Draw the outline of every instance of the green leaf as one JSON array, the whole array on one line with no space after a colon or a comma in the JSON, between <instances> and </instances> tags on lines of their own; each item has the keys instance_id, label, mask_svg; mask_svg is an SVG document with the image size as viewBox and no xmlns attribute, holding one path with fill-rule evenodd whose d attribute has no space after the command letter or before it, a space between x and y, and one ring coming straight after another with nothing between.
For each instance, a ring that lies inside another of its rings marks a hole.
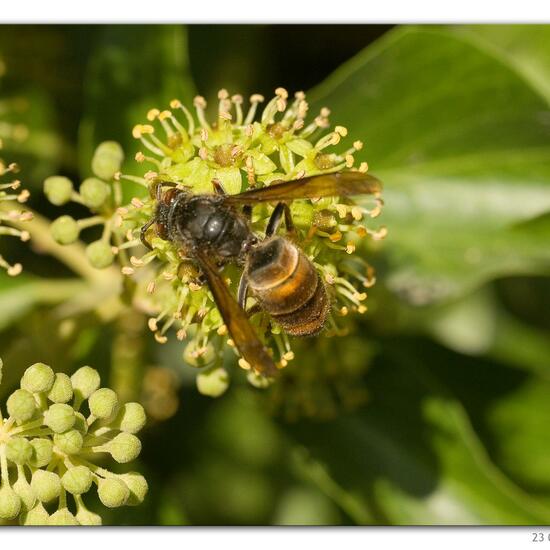
<instances>
[{"instance_id":1,"label":"green leaf","mask_svg":"<svg viewBox=\"0 0 550 550\"><path fill-rule=\"evenodd\" d=\"M547 503L550 504L550 462L548 458L548 424L547 420L550 416L550 402L548 398L550 390L550 381L532 377L519 386L512 394L496 402L488 413L487 423L495 448L495 458L505 471L527 489L533 491L540 497L545 497Z\"/></svg>"},{"instance_id":2,"label":"green leaf","mask_svg":"<svg viewBox=\"0 0 550 550\"><path fill-rule=\"evenodd\" d=\"M550 225L543 220L536 228L525 223L550 211L550 111L547 98L509 62L467 35L451 31L401 28L386 35L338 70L314 91L314 110L325 104L332 109L334 123L346 125L350 131L348 140L363 139L366 147L357 155L358 160L367 160L372 171L383 180L386 205L381 219L390 232L382 248L388 253L389 271L384 277L391 289L414 304L426 304L458 295L502 274L550 273L550 249L545 244L550 237ZM541 55L550 50L539 44ZM501 33L506 34L510 27L501 27Z\"/></svg>"},{"instance_id":3,"label":"green leaf","mask_svg":"<svg viewBox=\"0 0 550 550\"><path fill-rule=\"evenodd\" d=\"M0 318L0 331L11 325L19 319L23 317L34 307L40 304L55 304L72 297L80 292L85 288L85 284L75 279L71 280L42 280L26 273L14 278L2 273L0 275L0 310L2 314Z\"/></svg>"},{"instance_id":4,"label":"green leaf","mask_svg":"<svg viewBox=\"0 0 550 550\"><path fill-rule=\"evenodd\" d=\"M194 93L187 55L187 36L184 26L166 25L113 25L104 27L90 59L88 73L85 83L85 117L81 124L79 149L81 171L84 176L90 175L90 163L95 147L103 140L115 140L122 144L129 161L125 166L136 167L132 156L138 148L138 142L130 135L134 124L147 122L146 115L150 108L168 109L170 100L177 98L189 105Z\"/></svg>"},{"instance_id":5,"label":"green leaf","mask_svg":"<svg viewBox=\"0 0 550 550\"><path fill-rule=\"evenodd\" d=\"M365 509L375 511L374 524L459 524L476 525L521 524L531 525L550 521L550 509L517 486L495 465L473 427L465 406L454 395L454 390L472 391L472 380L466 378L478 364L454 357L463 367L472 366L459 375L458 363L450 364L457 383L437 366L437 360L449 360L450 352L439 352L432 346L423 346L424 352L415 358L413 345L403 340L387 343L385 356L368 378L372 402L362 411L325 423L302 423L288 429L292 437L307 447L312 459L323 465L333 484L339 486L339 494L348 494L355 502L360 501ZM484 400L496 397L489 392L478 397ZM426 359L430 359L431 367L426 366Z\"/></svg>"},{"instance_id":6,"label":"green leaf","mask_svg":"<svg viewBox=\"0 0 550 550\"><path fill-rule=\"evenodd\" d=\"M472 26L459 26L454 29L457 33L462 33L472 40L477 41L479 47L488 51L493 55L502 59L503 63L508 64L528 81L530 85L550 102L550 33L547 25L508 25L503 33L502 25L474 25Z\"/></svg>"},{"instance_id":7,"label":"green leaf","mask_svg":"<svg viewBox=\"0 0 550 550\"><path fill-rule=\"evenodd\" d=\"M438 341L452 350L474 357L486 356L497 360L503 364L524 370L536 375L546 382L550 382L550 342L543 332L519 320L508 312L499 302L493 288L483 287L473 293L439 307L411 315L409 325L422 327Z\"/></svg>"}]
</instances>

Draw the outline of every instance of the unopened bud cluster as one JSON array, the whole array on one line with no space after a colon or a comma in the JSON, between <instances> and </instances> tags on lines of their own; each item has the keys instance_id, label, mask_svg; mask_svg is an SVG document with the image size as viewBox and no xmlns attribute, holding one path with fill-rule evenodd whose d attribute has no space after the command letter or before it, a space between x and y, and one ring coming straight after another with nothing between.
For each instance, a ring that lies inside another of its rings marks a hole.
<instances>
[{"instance_id":1,"label":"unopened bud cluster","mask_svg":"<svg viewBox=\"0 0 550 550\"><path fill-rule=\"evenodd\" d=\"M136 163L149 165L142 177L120 174L122 154L113 143L101 144L94 158L95 187L85 190L82 183L77 194L70 182L57 178L46 181L45 192L53 203L60 204L72 199L87 205L97 214L82 221L63 216L52 224L52 232L59 243L69 243L77 239L81 230L94 224L104 224L102 239L88 246L88 258L95 267L107 267L118 256L122 274L135 280L134 304L150 316L149 327L158 343L165 343L171 330L184 342L183 361L200 369L196 383L200 392L212 396L221 395L229 385L229 374L222 365L227 344L237 353L210 292L192 259L184 258L177 246L156 236L154 225L147 234L153 249L145 252L139 238L140 228L156 214L156 197L152 191L159 182L170 181L196 193L212 193L214 179L231 195L249 188L267 186L276 181L299 179L307 176L345 170L368 171L366 161L355 166L355 155L364 145L358 140L343 148L341 142L348 139L348 130L341 126L330 127L328 108L323 108L316 116L308 117L309 106L302 91L290 98L286 90L279 88L261 111L263 96L252 95L245 113L243 97L219 90L216 118L210 122L206 119L206 100L199 96L194 99L194 114L179 100L172 100L168 110L151 109L147 114L147 123L134 126L133 135L144 147L135 157ZM340 334L339 319L351 312L365 313L366 290L375 283L374 271L355 251L358 242L366 235L377 241L385 236L385 228L371 229L368 225L369 220L378 216L383 208L380 196L361 197L360 206L349 199L296 200L290 205L299 245L314 263L326 284L332 303L332 313L326 325L325 335ZM271 347L279 369L285 367L294 356L288 336L262 312L250 318L259 335ZM263 204L253 208L252 227L260 236L264 231L274 205ZM122 201L121 181L136 183L144 190L127 204ZM227 266L223 273L235 296L239 273L234 266ZM249 372L250 382L260 384L253 372ZM240 367L251 369L247 362L239 360Z\"/></svg>"},{"instance_id":2,"label":"unopened bud cluster","mask_svg":"<svg viewBox=\"0 0 550 550\"><path fill-rule=\"evenodd\" d=\"M71 201L79 203L89 208L95 215L77 220L68 215L62 215L53 221L51 225L51 232L54 239L60 244L66 245L71 244L78 240L82 231L88 228L96 226L102 226L102 233L100 238L87 245L86 250L86 256L91 265L98 269L106 268L113 263L117 251L112 241L121 243L123 239L123 234L116 235L114 222L115 212L122 199L122 189L119 181L115 180L115 175L119 173L124 156L121 146L115 142L104 142L97 148L93 157L91 166L94 176L88 178L81 182L77 190L69 178L62 176L51 176L44 181L43 189L46 196L51 203L57 206L62 206Z\"/></svg>"},{"instance_id":3,"label":"unopened bud cluster","mask_svg":"<svg viewBox=\"0 0 550 550\"><path fill-rule=\"evenodd\" d=\"M0 497L0 518L7 520L18 518L20 523L26 525L101 525L101 517L86 508L83 497L94 486L103 505L110 508L126 505L139 505L145 498L148 488L145 478L137 472L115 474L95 462L109 455L118 463L127 463L137 458L141 450L141 442L135 434L144 426L146 419L143 407L137 403L120 403L116 393L108 388L102 388L99 373L89 366L81 367L70 377L63 373L57 373L41 362L28 367L21 380L20 387L9 396L6 403L7 417L3 415L0 407L0 462L1 474Z\"/></svg>"}]
</instances>

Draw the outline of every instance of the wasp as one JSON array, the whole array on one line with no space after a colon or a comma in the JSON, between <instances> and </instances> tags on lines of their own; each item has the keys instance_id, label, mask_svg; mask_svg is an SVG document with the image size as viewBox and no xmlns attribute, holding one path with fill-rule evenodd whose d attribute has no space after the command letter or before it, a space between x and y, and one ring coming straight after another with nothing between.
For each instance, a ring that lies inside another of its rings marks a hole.
<instances>
[{"instance_id":1,"label":"wasp","mask_svg":"<svg viewBox=\"0 0 550 550\"><path fill-rule=\"evenodd\" d=\"M258 308L266 312L290 335L299 336L315 335L322 329L330 309L330 303L324 283L310 259L302 252L292 239L295 232L289 205L292 200L381 193L380 180L369 174L348 171L317 175L250 189L235 195L226 194L219 182L213 179L214 192L210 194L194 194L189 190L179 188L176 183L163 181L157 183L152 189L157 201L156 213L141 229L141 240L146 247L152 248L147 238L147 231L155 223L158 236L175 244L185 256L195 261L208 285L230 335L241 355L255 371L267 376L275 376L277 367L249 321L250 312L245 311L247 296L252 295L256 300ZM261 238L251 229L252 206L265 202L276 204ZM227 263L233 263L242 268L237 299L231 294L220 273L220 269ZM286 237L276 235L284 218Z\"/></svg>"}]
</instances>

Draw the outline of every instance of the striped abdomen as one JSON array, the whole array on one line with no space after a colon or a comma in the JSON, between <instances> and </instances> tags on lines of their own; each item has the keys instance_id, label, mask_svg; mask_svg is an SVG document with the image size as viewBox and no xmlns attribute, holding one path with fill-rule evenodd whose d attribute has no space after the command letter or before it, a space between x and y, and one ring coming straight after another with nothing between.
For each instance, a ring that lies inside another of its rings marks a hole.
<instances>
[{"instance_id":1,"label":"striped abdomen","mask_svg":"<svg viewBox=\"0 0 550 550\"><path fill-rule=\"evenodd\" d=\"M280 237L274 237L260 243L250 251L245 269L250 291L258 301L260 306L272 316L277 323L288 333L295 336L305 336L317 334L324 325L330 306L325 287L311 261L295 246L289 241Z\"/></svg>"}]
</instances>

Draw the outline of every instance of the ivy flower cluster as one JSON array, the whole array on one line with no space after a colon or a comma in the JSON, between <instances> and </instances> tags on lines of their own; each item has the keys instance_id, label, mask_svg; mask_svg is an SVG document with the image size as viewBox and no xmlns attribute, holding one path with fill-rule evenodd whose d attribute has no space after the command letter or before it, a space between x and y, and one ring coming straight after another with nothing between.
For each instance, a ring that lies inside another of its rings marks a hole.
<instances>
[{"instance_id":1,"label":"ivy flower cluster","mask_svg":"<svg viewBox=\"0 0 550 550\"><path fill-rule=\"evenodd\" d=\"M141 176L120 173L122 150L112 142L101 144L94 157L93 171L97 177L85 180L76 194L70 181L57 177L46 180L45 191L52 202L59 204L72 200L85 204L95 211L95 216L77 221L64 215L52 224L52 233L59 243L73 242L84 227L103 224L102 239L88 246L88 257L95 268L107 267L118 256L123 274L135 282L134 305L149 316L149 327L158 343L165 343L171 331L185 343L183 357L186 363L201 369L196 381L199 391L208 395L221 395L229 384L229 374L223 366L225 352L229 347L237 354L217 307L192 258L184 258L176 245L157 236L153 228L147 235L153 250L145 251L139 239L140 228L156 214L155 186L161 181L169 181L195 193L213 193L215 180L231 195L249 188L267 186L275 181L299 179L308 176L345 170L368 171L365 161L356 166L354 156L364 145L356 140L348 148L338 147L349 131L341 126L330 127L328 108L323 108L315 117L309 117L309 106L303 91L290 98L286 89L278 88L262 110L264 98L257 94L251 95L248 109L244 109L244 97L219 90L215 120L207 121L207 101L198 95L194 100L194 113L179 100L171 101L168 109L151 109L147 114L147 122L134 126L133 135L143 147L135 156L136 165L147 165ZM382 207L381 196L363 197L360 204L338 197L318 200L295 200L290 207L297 233L297 243L313 262L325 282L332 301L332 311L324 334L333 335L342 332L339 319L351 312L366 312L367 289L375 283L374 270L355 251L358 241L367 236L376 240L385 237L386 228L371 228L368 222L380 214ZM284 368L294 356L289 338L266 314L261 312L250 319L259 335L272 348L278 368ZM262 204L253 208L252 229L262 235L274 205ZM144 190L128 202L123 201L122 182L129 182ZM228 266L223 273L234 295L239 275L236 266ZM239 366L249 370L248 380L255 385L265 385L266 381L257 376L242 358Z\"/></svg>"},{"instance_id":2,"label":"ivy flower cluster","mask_svg":"<svg viewBox=\"0 0 550 550\"><path fill-rule=\"evenodd\" d=\"M2 115L8 111L10 106L9 101L0 100L0 232L0 236L10 236L18 238L22 241L28 241L31 235L26 231L22 231L10 225L10 222L19 221L26 221L32 219L32 213L21 210L18 206L28 200L30 193L25 189L21 189L21 181L15 177L19 170L17 163L5 161L1 156L1 151L4 145L4 139L12 139L21 140L25 138L27 133L26 127L22 125L15 125L1 119ZM5 270L11 276L15 276L22 272L22 265L18 263L10 264L0 253L0 268ZM4 72L4 65L0 59L0 78Z\"/></svg>"},{"instance_id":3,"label":"ivy flower cluster","mask_svg":"<svg viewBox=\"0 0 550 550\"><path fill-rule=\"evenodd\" d=\"M365 375L370 367L375 350L363 334L350 334L345 338L326 338L316 342L304 341L301 347L302 354L299 368L286 369L278 382L270 387L262 403L271 413L284 418L287 422L294 422L302 418L325 420L334 418L343 412L350 412L365 404L369 396L368 389L365 383ZM319 357L337 357L338 361L319 361Z\"/></svg>"},{"instance_id":4,"label":"ivy flower cluster","mask_svg":"<svg viewBox=\"0 0 550 550\"><path fill-rule=\"evenodd\" d=\"M10 395L6 402L7 418L0 412L0 518L10 520L17 518L25 525L99 525L102 521L99 515L87 509L83 497L95 485L101 504L110 508L126 505L132 506L140 504L145 498L148 488L145 478L137 472L115 473L94 463L105 455L109 455L118 463L127 463L137 458L141 450L141 443L136 434L146 423L145 412L139 403L120 404L115 392L108 388L100 386L100 377L97 371L87 366L80 368L70 377L63 373L56 373L47 365L38 363L30 366L23 374L19 388Z\"/></svg>"}]
</instances>

